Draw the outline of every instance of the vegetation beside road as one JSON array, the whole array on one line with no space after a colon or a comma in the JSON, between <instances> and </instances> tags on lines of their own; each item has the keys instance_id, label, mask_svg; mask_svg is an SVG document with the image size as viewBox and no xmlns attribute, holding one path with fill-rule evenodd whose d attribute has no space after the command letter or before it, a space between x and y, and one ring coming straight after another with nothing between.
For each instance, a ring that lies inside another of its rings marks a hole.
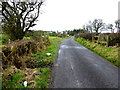
<instances>
[{"instance_id":1,"label":"vegetation beside road","mask_svg":"<svg viewBox=\"0 0 120 90\"><path fill-rule=\"evenodd\" d=\"M0 34L0 44L1 46L4 42L5 43L9 41L9 36L6 34Z\"/></svg>"},{"instance_id":2,"label":"vegetation beside road","mask_svg":"<svg viewBox=\"0 0 120 90\"><path fill-rule=\"evenodd\" d=\"M36 53L36 56L39 57L43 57L43 59L41 59L42 63L41 61L41 65L43 68L40 69L44 71L44 72L41 76L40 74L40 78L39 76L40 80L37 78L35 79L37 83L37 85L41 86L41 88L48 88L50 84L52 78L51 77L52 68L54 64L56 58L57 52L59 48L60 42L65 39L67 38L50 37L49 37L51 45L46 48L46 50L44 50L44 51L40 53ZM48 53L52 54L48 56L49 55L45 55ZM36 60L38 60L40 59L36 58ZM47 66L46 68L43 67Z\"/></svg>"},{"instance_id":3,"label":"vegetation beside road","mask_svg":"<svg viewBox=\"0 0 120 90\"><path fill-rule=\"evenodd\" d=\"M8 65L3 71L3 73L2 78L3 76L2 83L3 83L2 88L31 88L48 88L51 81L51 77L52 67L54 64L54 62L56 58L57 53L56 53L60 44L61 41L67 38L50 37L49 36L50 45L48 46L44 49L40 51L33 53L29 56L24 56L26 57L22 59L22 64L24 61L26 65L24 67L20 68L15 68L17 67L12 65ZM27 87L24 86L24 82L27 81ZM19 59L18 61L20 61ZM24 68L25 67L27 68Z\"/></svg>"},{"instance_id":4,"label":"vegetation beside road","mask_svg":"<svg viewBox=\"0 0 120 90\"><path fill-rule=\"evenodd\" d=\"M118 53L120 50L120 48L118 48L115 46L108 47L102 46L96 43L94 43L88 40L81 38L75 38L75 42L76 41L82 45L96 53L106 59L112 63L116 66L120 67L120 60L119 62L118 58L119 60Z\"/></svg>"}]
</instances>

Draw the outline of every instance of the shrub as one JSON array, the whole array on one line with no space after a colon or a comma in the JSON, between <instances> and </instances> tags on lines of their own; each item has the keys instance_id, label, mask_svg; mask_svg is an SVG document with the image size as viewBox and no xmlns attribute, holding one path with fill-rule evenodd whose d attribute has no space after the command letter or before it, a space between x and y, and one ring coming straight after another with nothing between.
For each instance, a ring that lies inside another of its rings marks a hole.
<instances>
[{"instance_id":1,"label":"shrub","mask_svg":"<svg viewBox=\"0 0 120 90\"><path fill-rule=\"evenodd\" d=\"M1 51L3 63L3 68L5 68L7 64L8 65L14 65L18 68L22 68L26 67L27 61L26 62L26 57L23 56L28 56L32 54L30 53L35 53L39 51L40 52L46 48L48 44L49 45L50 44L47 40L43 39L38 40L40 41L32 40L22 40L14 42L10 44L6 45L2 47L2 53ZM29 61L29 64L33 62ZM43 37L38 37L41 38Z\"/></svg>"},{"instance_id":2,"label":"shrub","mask_svg":"<svg viewBox=\"0 0 120 90\"><path fill-rule=\"evenodd\" d=\"M76 38L81 37L88 40L92 40L92 33L80 33L78 34L74 37L78 37Z\"/></svg>"},{"instance_id":3,"label":"shrub","mask_svg":"<svg viewBox=\"0 0 120 90\"><path fill-rule=\"evenodd\" d=\"M119 47L120 45L120 33L112 33L110 34L109 35L109 44L113 46L114 45L118 44Z\"/></svg>"},{"instance_id":4,"label":"shrub","mask_svg":"<svg viewBox=\"0 0 120 90\"><path fill-rule=\"evenodd\" d=\"M113 46L117 44L118 44L119 47L120 45L120 37L119 39L120 33L101 33L103 34L99 34L99 38L98 41L100 44L102 40L102 42L107 42L108 46Z\"/></svg>"}]
</instances>

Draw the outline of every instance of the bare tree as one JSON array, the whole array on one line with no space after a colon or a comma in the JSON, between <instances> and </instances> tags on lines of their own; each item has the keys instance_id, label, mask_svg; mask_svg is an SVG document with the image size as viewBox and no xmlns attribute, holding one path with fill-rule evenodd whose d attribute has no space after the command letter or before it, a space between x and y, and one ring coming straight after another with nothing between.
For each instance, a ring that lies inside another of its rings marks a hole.
<instances>
[{"instance_id":1,"label":"bare tree","mask_svg":"<svg viewBox=\"0 0 120 90\"><path fill-rule=\"evenodd\" d=\"M35 26L35 24L36 26L35 21L37 21L37 19L40 13L40 9L43 4L44 1L42 0L34 0L34 2L25 2L27 1L21 2L14 2L14 0L10 0L9 2L2 2L1 7L2 5L2 14L4 18L2 21L3 25L3 31L7 33L11 38L12 40L21 39L23 38L25 34L29 29L29 28ZM28 1L30 0L26 0Z\"/></svg>"},{"instance_id":2,"label":"bare tree","mask_svg":"<svg viewBox=\"0 0 120 90\"><path fill-rule=\"evenodd\" d=\"M91 34L92 32L92 28L93 30L92 23L90 20L87 25L86 26L86 27Z\"/></svg>"},{"instance_id":3,"label":"bare tree","mask_svg":"<svg viewBox=\"0 0 120 90\"><path fill-rule=\"evenodd\" d=\"M114 33L113 24L108 24L107 27L109 29L111 29L111 32Z\"/></svg>"},{"instance_id":4,"label":"bare tree","mask_svg":"<svg viewBox=\"0 0 120 90\"><path fill-rule=\"evenodd\" d=\"M102 20L103 19L95 19L92 23L93 30L97 33L98 33L99 28L101 28L104 24Z\"/></svg>"}]
</instances>

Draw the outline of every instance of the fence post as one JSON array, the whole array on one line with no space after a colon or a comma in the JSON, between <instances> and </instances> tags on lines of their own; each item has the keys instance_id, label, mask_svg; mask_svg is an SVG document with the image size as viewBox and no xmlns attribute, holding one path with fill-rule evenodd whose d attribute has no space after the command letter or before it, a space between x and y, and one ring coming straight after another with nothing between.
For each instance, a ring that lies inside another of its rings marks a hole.
<instances>
[{"instance_id":1,"label":"fence post","mask_svg":"<svg viewBox=\"0 0 120 90\"><path fill-rule=\"evenodd\" d=\"M92 31L92 43L94 40L94 35Z\"/></svg>"},{"instance_id":2,"label":"fence post","mask_svg":"<svg viewBox=\"0 0 120 90\"><path fill-rule=\"evenodd\" d=\"M109 47L109 35L107 35L107 47Z\"/></svg>"},{"instance_id":3,"label":"fence post","mask_svg":"<svg viewBox=\"0 0 120 90\"><path fill-rule=\"evenodd\" d=\"M101 39L101 34L99 34L98 37L97 43L100 43Z\"/></svg>"}]
</instances>

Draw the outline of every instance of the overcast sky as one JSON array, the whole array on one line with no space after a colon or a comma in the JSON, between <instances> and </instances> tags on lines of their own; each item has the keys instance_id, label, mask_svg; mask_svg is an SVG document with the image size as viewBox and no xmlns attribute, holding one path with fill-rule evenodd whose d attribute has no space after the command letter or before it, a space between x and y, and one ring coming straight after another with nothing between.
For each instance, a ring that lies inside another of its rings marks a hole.
<instances>
[{"instance_id":1,"label":"overcast sky","mask_svg":"<svg viewBox=\"0 0 120 90\"><path fill-rule=\"evenodd\" d=\"M41 9L43 14L40 14L39 18L37 19L40 21L38 21L36 26L31 29L41 30L52 31L56 31L71 30L80 28L90 20L99 19L103 19L103 22L108 23L114 23L118 18L118 1L120 0L46 0L44 4Z\"/></svg>"}]
</instances>

